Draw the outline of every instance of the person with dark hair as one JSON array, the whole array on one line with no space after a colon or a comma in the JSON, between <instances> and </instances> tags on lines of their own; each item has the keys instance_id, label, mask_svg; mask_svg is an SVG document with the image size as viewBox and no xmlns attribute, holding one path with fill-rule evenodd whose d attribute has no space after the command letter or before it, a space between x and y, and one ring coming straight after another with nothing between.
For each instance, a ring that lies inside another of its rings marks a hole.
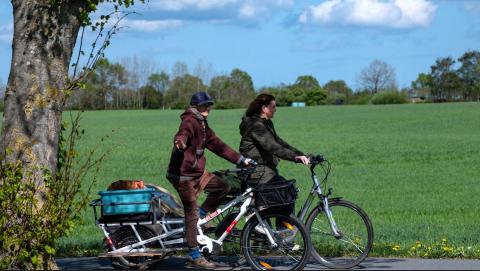
<instances>
[{"instance_id":1,"label":"person with dark hair","mask_svg":"<svg viewBox=\"0 0 480 271\"><path fill-rule=\"evenodd\" d=\"M254 186L259 184L279 182L284 182L287 180L278 173L277 166L281 159L296 162L300 162L306 165L310 163L309 158L301 151L293 147L279 137L275 130L272 120L276 111L276 105L275 96L268 94L260 94L251 102L239 126L240 130L241 138L239 150L242 155L247 156L258 162L256 170L250 177L249 181L250 185ZM280 207L278 210L286 215L294 214L295 209L294 204Z\"/></svg>"},{"instance_id":2,"label":"person with dark hair","mask_svg":"<svg viewBox=\"0 0 480 271\"><path fill-rule=\"evenodd\" d=\"M214 211L218 206L221 201L228 193L230 189L229 185L221 179L215 175L206 171L205 166L206 160L204 154L205 148L225 159L233 163L247 165L250 163L251 159L246 158L232 149L216 136L212 129L208 126L207 119L214 101L206 92L197 92L191 98L190 105L181 116L181 123L178 131L174 138L174 144L168 169L167 178L176 189L184 206L185 220L185 236L189 249L190 261L187 262L187 267L213 269L215 264L206 260L200 253L197 241L197 224L199 216L204 216L207 212ZM202 190L208 191L208 195L202 206L198 209L197 198Z\"/></svg>"},{"instance_id":3,"label":"person with dark hair","mask_svg":"<svg viewBox=\"0 0 480 271\"><path fill-rule=\"evenodd\" d=\"M280 159L302 163L308 165L310 160L303 152L293 147L279 137L275 130L272 120L276 111L276 105L275 96L268 94L260 94L251 102L242 119L240 126L240 130L241 138L239 150L241 154L255 160L259 163L256 172L251 175L250 182L259 184L263 183L286 180L278 174L277 166Z\"/></svg>"}]
</instances>

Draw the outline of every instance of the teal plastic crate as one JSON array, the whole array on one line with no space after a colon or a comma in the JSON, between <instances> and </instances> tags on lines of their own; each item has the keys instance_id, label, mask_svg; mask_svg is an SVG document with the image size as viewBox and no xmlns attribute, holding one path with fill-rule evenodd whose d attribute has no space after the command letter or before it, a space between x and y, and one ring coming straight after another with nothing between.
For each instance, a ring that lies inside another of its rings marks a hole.
<instances>
[{"instance_id":1,"label":"teal plastic crate","mask_svg":"<svg viewBox=\"0 0 480 271\"><path fill-rule=\"evenodd\" d=\"M154 190L153 188L148 188L146 189L122 190L102 191L98 193L101 197L101 201L103 205L102 210L103 215L112 215L131 214L146 213L150 211L151 207L151 203L132 204L135 203L146 202L150 202L152 198Z\"/></svg>"}]
</instances>

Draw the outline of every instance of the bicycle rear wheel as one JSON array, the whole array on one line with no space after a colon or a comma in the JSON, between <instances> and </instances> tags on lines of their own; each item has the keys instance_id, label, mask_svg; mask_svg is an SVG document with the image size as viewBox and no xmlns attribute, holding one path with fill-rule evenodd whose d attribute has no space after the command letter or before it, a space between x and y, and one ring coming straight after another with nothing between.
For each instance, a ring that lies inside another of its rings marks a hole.
<instances>
[{"instance_id":1,"label":"bicycle rear wheel","mask_svg":"<svg viewBox=\"0 0 480 271\"><path fill-rule=\"evenodd\" d=\"M135 269L143 269L147 268L154 262L157 257L132 257L125 256L121 257L115 257L111 258L111 263L113 268L118 270ZM112 241L116 248L120 248L137 243L139 241L130 227L126 226L123 226L112 233L110 237ZM144 240L154 237L155 233L147 228L142 226L138 226L137 229L139 236ZM150 243L145 245L147 247L151 247L154 245ZM109 251L108 245L105 245Z\"/></svg>"},{"instance_id":2,"label":"bicycle rear wheel","mask_svg":"<svg viewBox=\"0 0 480 271\"><path fill-rule=\"evenodd\" d=\"M288 216L270 213L272 214L261 215L262 219L272 231L274 239L278 246L273 248L263 228L259 223L255 216L250 219L242 232L241 243L242 252L250 266L256 270L302 270L305 266L311 254L311 243L305 226L299 219L293 216Z\"/></svg>"},{"instance_id":3,"label":"bicycle rear wheel","mask_svg":"<svg viewBox=\"0 0 480 271\"><path fill-rule=\"evenodd\" d=\"M309 231L312 242L312 254L317 261L330 268L339 269L351 268L358 265L366 258L372 247L373 241L373 227L366 213L358 206L348 201L336 199L329 202L330 209L340 234L340 236L335 237L332 231L326 214L323 209L319 206L312 210L307 219L306 226Z\"/></svg>"}]
</instances>

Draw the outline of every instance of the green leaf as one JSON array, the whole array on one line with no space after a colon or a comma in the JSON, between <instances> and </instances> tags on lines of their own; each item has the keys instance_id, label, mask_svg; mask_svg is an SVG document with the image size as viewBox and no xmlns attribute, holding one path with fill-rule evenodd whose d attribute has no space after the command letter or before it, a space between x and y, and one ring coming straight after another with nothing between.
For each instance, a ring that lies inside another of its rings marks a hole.
<instances>
[{"instance_id":1,"label":"green leaf","mask_svg":"<svg viewBox=\"0 0 480 271\"><path fill-rule=\"evenodd\" d=\"M45 245L44 248L46 252L47 253L51 255L54 255L55 253L55 249L49 246L50 245Z\"/></svg>"}]
</instances>

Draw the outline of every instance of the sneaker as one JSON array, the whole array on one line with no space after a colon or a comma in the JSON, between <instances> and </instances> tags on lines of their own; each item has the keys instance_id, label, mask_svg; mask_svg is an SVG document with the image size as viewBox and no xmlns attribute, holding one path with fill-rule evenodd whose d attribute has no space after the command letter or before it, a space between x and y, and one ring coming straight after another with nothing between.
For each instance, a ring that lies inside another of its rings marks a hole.
<instances>
[{"instance_id":1,"label":"sneaker","mask_svg":"<svg viewBox=\"0 0 480 271\"><path fill-rule=\"evenodd\" d=\"M194 260L191 259L187 261L186 265L185 266L186 268L203 269L213 269L217 266L214 263L207 261L202 255Z\"/></svg>"}]
</instances>

